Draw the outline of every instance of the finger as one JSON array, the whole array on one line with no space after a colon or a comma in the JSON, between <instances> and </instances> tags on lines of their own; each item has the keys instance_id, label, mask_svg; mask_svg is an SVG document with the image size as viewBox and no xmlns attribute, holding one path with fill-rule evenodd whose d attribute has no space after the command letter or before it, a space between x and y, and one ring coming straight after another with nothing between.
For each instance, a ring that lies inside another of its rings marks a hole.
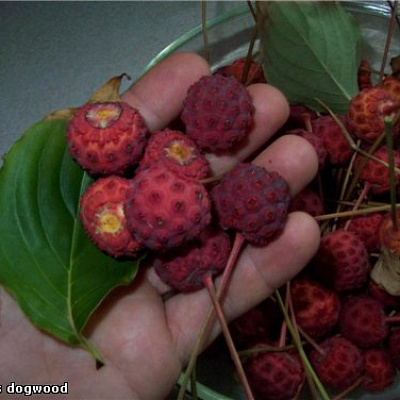
<instances>
[{"instance_id":1,"label":"finger","mask_svg":"<svg viewBox=\"0 0 400 400\"><path fill-rule=\"evenodd\" d=\"M127 102L140 111L147 123L150 131L164 128L170 122L179 115L188 87L204 75L210 75L210 68L204 58L192 52L180 52L170 56L151 69L128 89L122 96L122 100Z\"/></svg>"},{"instance_id":2,"label":"finger","mask_svg":"<svg viewBox=\"0 0 400 400\"><path fill-rule=\"evenodd\" d=\"M305 186L313 180L318 170L318 161L316 153L311 144L302 137L294 135L284 135L275 141L265 150L258 155L253 161L253 163L264 167L270 171L278 171L283 178L288 182L291 196L293 196L300 192Z\"/></svg>"},{"instance_id":3,"label":"finger","mask_svg":"<svg viewBox=\"0 0 400 400\"><path fill-rule=\"evenodd\" d=\"M230 169L239 162L248 159L251 155L262 147L276 132L284 123L287 119L289 114L289 108L287 100L279 90L272 86L264 84L255 84L247 88L250 94L255 109L254 118L254 125L245 142L235 149L234 151L228 152L222 155L208 154L207 158L211 166L211 169L214 174L220 171L225 171Z\"/></svg>"}]
</instances>

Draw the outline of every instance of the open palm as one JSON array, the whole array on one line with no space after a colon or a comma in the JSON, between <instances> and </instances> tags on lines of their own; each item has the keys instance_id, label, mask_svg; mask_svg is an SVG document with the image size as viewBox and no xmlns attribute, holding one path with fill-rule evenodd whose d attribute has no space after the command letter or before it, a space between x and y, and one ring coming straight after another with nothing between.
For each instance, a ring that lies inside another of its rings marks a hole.
<instances>
[{"instance_id":1,"label":"open palm","mask_svg":"<svg viewBox=\"0 0 400 400\"><path fill-rule=\"evenodd\" d=\"M86 330L86 335L97 347L104 357L105 365L97 370L92 357L83 349L71 347L36 329L22 313L12 298L5 292L1 291L0 348L0 381L4 394L7 384L14 382L19 385L36 384L68 384L69 399L163 399L169 393L190 356L200 327L211 303L206 290L185 294L178 294L165 301L161 295L165 289L150 267L140 268L138 276L130 287L115 290L98 309ZM227 318L231 320L269 296L272 292L297 274L315 252L319 242L319 229L314 220L304 213L297 212L289 215L284 231L277 239L262 249L248 245L243 249L223 304ZM284 122L288 114L288 105L281 93L269 85L259 84L248 87L256 108L254 129L246 146L236 153L222 156L208 155L213 172L224 171L263 148L254 162L271 170L277 170L288 181L292 195L296 194L313 179L317 168L317 160L313 148L302 138L295 136L283 136L264 150L265 144ZM168 58L150 71L123 94L123 99L140 110L151 130L163 128L178 115L187 87L203 75L210 74L209 66L200 56L182 51ZM214 336L219 333L215 328Z\"/></svg>"}]
</instances>

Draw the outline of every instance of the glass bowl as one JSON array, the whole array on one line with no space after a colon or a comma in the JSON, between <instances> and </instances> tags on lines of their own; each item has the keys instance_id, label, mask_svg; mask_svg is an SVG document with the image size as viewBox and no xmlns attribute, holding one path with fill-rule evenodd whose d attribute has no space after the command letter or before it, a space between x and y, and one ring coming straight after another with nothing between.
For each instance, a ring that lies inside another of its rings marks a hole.
<instances>
[{"instance_id":1,"label":"glass bowl","mask_svg":"<svg viewBox=\"0 0 400 400\"><path fill-rule=\"evenodd\" d=\"M247 5L232 3L232 8L227 12L207 21L207 32L212 70L214 71L240 57L246 56L249 48L250 39L254 30L254 21ZM225 355L208 353L199 357L196 371L198 383L197 390L199 398L205 400L218 400L245 399L245 394L235 378L234 370L229 358ZM364 51L365 58L369 60L373 69L379 70L387 33L391 11L390 7L387 2L377 1L343 1L344 7L353 14L359 22L366 44ZM177 39L155 56L146 67L143 73L171 54L178 51L193 51L204 55L204 39L202 33L202 26L199 25ZM371 394L357 390L346 396L347 400L398 400L400 396L400 382L398 373L396 383L386 391L375 394ZM393 38L388 56L388 60L400 53L400 43ZM310 398L306 392L299 398L304 400ZM258 41L255 42L254 51L258 50Z\"/></svg>"}]
</instances>

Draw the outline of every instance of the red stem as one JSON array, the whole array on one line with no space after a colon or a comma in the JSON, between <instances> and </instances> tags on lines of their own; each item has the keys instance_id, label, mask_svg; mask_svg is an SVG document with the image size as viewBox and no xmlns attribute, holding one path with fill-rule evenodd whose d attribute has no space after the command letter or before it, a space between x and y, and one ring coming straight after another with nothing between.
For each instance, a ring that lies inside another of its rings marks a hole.
<instances>
[{"instance_id":1,"label":"red stem","mask_svg":"<svg viewBox=\"0 0 400 400\"><path fill-rule=\"evenodd\" d=\"M216 294L214 284L211 275L207 275L204 279L204 285L207 289L210 295L213 305L216 314L226 341L227 346L230 352L232 360L234 362L239 379L242 384L245 391L248 399L255 400L253 395L245 373L237 351L236 349L229 330L223 311Z\"/></svg>"}]
</instances>

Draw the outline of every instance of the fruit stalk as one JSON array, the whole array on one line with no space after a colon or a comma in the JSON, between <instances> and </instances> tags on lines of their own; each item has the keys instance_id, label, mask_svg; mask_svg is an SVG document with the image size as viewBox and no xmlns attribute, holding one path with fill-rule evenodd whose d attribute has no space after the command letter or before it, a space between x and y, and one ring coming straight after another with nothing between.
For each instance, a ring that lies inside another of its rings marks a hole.
<instances>
[{"instance_id":1,"label":"fruit stalk","mask_svg":"<svg viewBox=\"0 0 400 400\"><path fill-rule=\"evenodd\" d=\"M246 395L249 400L254 400L254 398L245 373L236 349L232 338L222 309L217 295L213 281L210 275L207 275L204 279L204 284L210 295L213 305L216 314L222 331L224 336L233 361L240 381L245 391Z\"/></svg>"}]
</instances>

